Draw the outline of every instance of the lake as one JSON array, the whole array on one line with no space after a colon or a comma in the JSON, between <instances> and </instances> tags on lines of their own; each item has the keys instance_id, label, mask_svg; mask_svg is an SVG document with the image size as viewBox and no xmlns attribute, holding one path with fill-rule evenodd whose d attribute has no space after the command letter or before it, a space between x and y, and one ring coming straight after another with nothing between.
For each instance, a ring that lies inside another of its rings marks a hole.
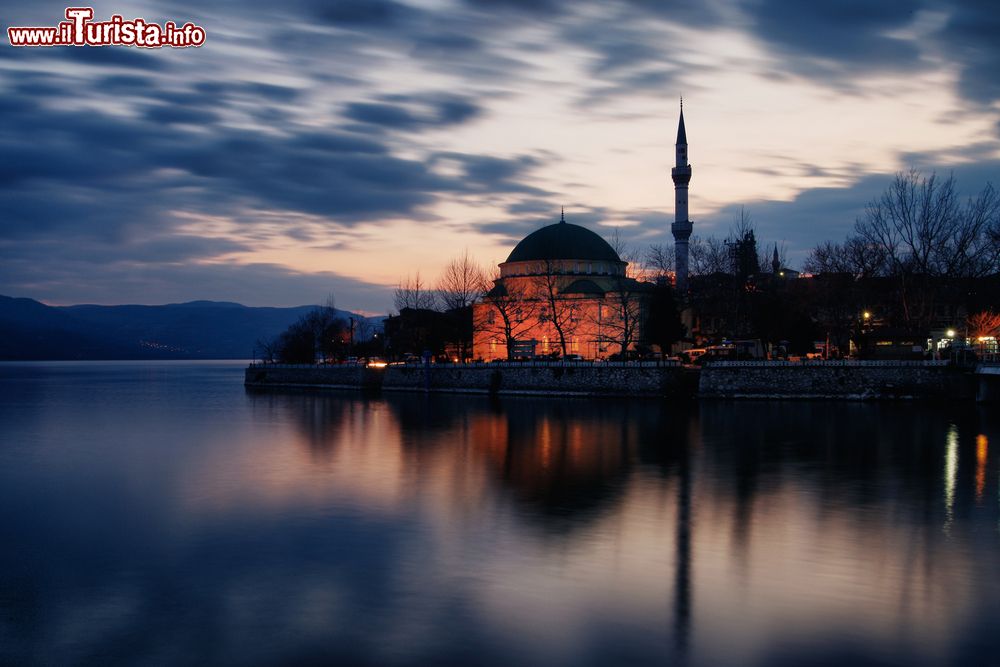
<instances>
[{"instance_id":1,"label":"lake","mask_svg":"<svg viewBox=\"0 0 1000 667\"><path fill-rule=\"evenodd\" d=\"M222 362L0 363L0 664L283 665L885 665L1000 664L1000 411L967 404L806 402L686 402L405 394L249 392L242 385L243 364Z\"/></svg>"}]
</instances>

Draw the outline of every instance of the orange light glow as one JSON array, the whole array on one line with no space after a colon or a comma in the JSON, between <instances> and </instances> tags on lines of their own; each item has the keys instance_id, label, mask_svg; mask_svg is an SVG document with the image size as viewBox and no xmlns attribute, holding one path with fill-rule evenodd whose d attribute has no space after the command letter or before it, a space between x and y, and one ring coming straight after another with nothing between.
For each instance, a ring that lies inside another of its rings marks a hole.
<instances>
[{"instance_id":1,"label":"orange light glow","mask_svg":"<svg viewBox=\"0 0 1000 667\"><path fill-rule=\"evenodd\" d=\"M983 496L985 486L986 468L988 448L988 437L984 434L978 434L976 440L976 458L977 462L976 473L976 497L977 503L981 501Z\"/></svg>"}]
</instances>

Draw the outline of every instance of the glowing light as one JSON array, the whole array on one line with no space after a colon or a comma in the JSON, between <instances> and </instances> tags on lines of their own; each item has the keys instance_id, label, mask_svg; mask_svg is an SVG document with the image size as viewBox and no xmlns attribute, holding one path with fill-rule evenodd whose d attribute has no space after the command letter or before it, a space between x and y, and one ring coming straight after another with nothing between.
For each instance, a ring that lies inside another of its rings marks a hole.
<instances>
[{"instance_id":1,"label":"glowing light","mask_svg":"<svg viewBox=\"0 0 1000 667\"><path fill-rule=\"evenodd\" d=\"M372 368L384 368L388 365L387 362L379 360L375 360L368 362L367 367Z\"/></svg>"},{"instance_id":2,"label":"glowing light","mask_svg":"<svg viewBox=\"0 0 1000 667\"><path fill-rule=\"evenodd\" d=\"M864 311L863 314L863 319L868 320L871 318L871 313L868 311Z\"/></svg>"},{"instance_id":3,"label":"glowing light","mask_svg":"<svg viewBox=\"0 0 1000 667\"><path fill-rule=\"evenodd\" d=\"M953 329L948 329L946 332L946 336L949 338L954 338L956 334L955 330Z\"/></svg>"},{"instance_id":4,"label":"glowing light","mask_svg":"<svg viewBox=\"0 0 1000 667\"><path fill-rule=\"evenodd\" d=\"M984 434L978 434L976 440L976 459L977 463L976 470L976 496L977 504L981 503L985 486L986 468L988 448L988 437Z\"/></svg>"},{"instance_id":5,"label":"glowing light","mask_svg":"<svg viewBox=\"0 0 1000 667\"><path fill-rule=\"evenodd\" d=\"M944 481L945 519L944 532L950 535L950 529L954 518L953 513L958 465L958 431L957 426L951 424L946 437L946 444L944 474Z\"/></svg>"}]
</instances>

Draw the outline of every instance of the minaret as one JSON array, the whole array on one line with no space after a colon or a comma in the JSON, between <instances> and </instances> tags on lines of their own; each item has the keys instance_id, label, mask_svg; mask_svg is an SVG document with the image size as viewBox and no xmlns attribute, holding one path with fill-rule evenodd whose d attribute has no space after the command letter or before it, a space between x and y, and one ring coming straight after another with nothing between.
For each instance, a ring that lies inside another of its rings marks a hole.
<instances>
[{"instance_id":1,"label":"minaret","mask_svg":"<svg viewBox=\"0 0 1000 667\"><path fill-rule=\"evenodd\" d=\"M688 244L693 225L688 218L688 185L691 178L692 170L688 162L686 134L683 115L683 100L681 97L680 108L680 116L676 144L676 165L671 171L672 179L675 186L675 221L672 225L671 229L675 242L675 258L676 290L682 298L686 296L688 288L688 266L689 248Z\"/></svg>"}]
</instances>

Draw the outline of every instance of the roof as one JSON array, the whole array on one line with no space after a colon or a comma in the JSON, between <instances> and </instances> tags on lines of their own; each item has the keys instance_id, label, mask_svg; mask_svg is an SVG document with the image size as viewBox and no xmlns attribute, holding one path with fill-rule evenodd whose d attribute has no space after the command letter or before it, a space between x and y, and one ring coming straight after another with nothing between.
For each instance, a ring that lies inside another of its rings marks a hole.
<instances>
[{"instance_id":1,"label":"roof","mask_svg":"<svg viewBox=\"0 0 1000 667\"><path fill-rule=\"evenodd\" d=\"M681 145L687 145L686 133L683 114L683 106L681 109L676 144Z\"/></svg>"},{"instance_id":2,"label":"roof","mask_svg":"<svg viewBox=\"0 0 1000 667\"><path fill-rule=\"evenodd\" d=\"M597 294L602 295L606 292L594 282L587 279L580 279L575 281L562 290L561 292L565 294Z\"/></svg>"},{"instance_id":3,"label":"roof","mask_svg":"<svg viewBox=\"0 0 1000 667\"><path fill-rule=\"evenodd\" d=\"M511 252L506 261L513 262L551 260L594 260L621 263L621 259L611 246L597 234L581 226L564 222L560 222L536 230L520 241Z\"/></svg>"}]
</instances>

